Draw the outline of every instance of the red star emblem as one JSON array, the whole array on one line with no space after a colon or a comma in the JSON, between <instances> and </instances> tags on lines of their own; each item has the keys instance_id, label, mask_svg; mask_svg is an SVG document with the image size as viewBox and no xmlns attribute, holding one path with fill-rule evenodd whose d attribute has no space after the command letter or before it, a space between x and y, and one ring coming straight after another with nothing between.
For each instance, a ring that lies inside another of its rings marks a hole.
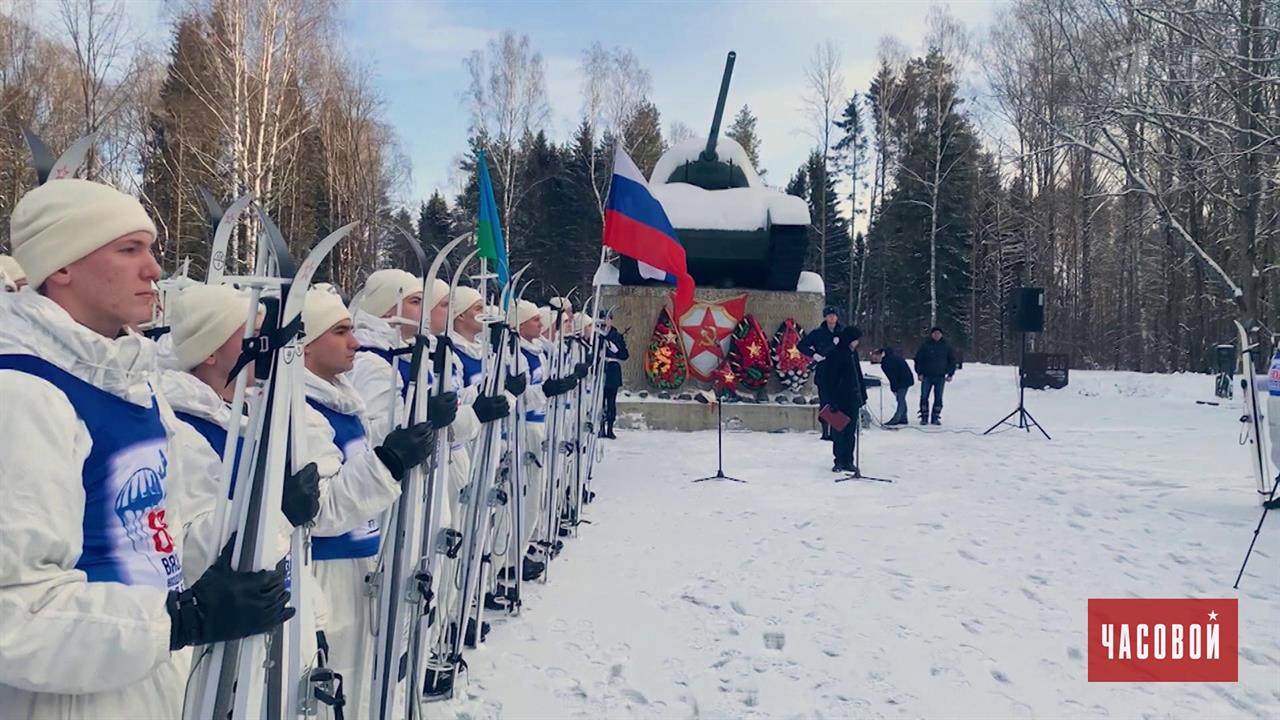
<instances>
[{"instance_id":1,"label":"red star emblem","mask_svg":"<svg viewBox=\"0 0 1280 720\"><path fill-rule=\"evenodd\" d=\"M65 168L58 168L55 174L55 179L64 179L68 174L68 170Z\"/></svg>"},{"instance_id":2,"label":"red star emblem","mask_svg":"<svg viewBox=\"0 0 1280 720\"><path fill-rule=\"evenodd\" d=\"M723 358L724 354L721 342L732 333L732 327L722 327L716 323L715 315L708 310L699 324L686 327L695 342L695 352L705 350L713 353L716 357Z\"/></svg>"}]
</instances>

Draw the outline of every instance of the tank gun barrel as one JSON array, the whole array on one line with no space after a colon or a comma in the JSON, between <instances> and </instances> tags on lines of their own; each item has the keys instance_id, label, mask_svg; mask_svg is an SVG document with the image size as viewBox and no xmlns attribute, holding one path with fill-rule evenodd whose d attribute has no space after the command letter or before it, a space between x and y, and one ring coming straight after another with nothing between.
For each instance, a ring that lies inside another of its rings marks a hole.
<instances>
[{"instance_id":1,"label":"tank gun barrel","mask_svg":"<svg viewBox=\"0 0 1280 720\"><path fill-rule=\"evenodd\" d=\"M719 159L716 150L718 137L727 98L728 91L737 52L730 51L727 56L723 75L716 106L706 147L699 159L706 161L715 161Z\"/></svg>"}]
</instances>

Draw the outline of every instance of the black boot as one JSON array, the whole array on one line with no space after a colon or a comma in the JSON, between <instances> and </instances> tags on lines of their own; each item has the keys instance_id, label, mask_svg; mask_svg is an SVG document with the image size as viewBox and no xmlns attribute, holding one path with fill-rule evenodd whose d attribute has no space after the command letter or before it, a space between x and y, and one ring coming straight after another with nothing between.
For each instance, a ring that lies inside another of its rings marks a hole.
<instances>
[{"instance_id":1,"label":"black boot","mask_svg":"<svg viewBox=\"0 0 1280 720\"><path fill-rule=\"evenodd\" d=\"M546 568L545 563L525 557L523 561L522 572L522 580L528 582L534 581L541 577Z\"/></svg>"},{"instance_id":2,"label":"black boot","mask_svg":"<svg viewBox=\"0 0 1280 720\"><path fill-rule=\"evenodd\" d=\"M942 411L938 408L933 410L931 417L931 424L941 426L940 412Z\"/></svg>"},{"instance_id":3,"label":"black boot","mask_svg":"<svg viewBox=\"0 0 1280 720\"><path fill-rule=\"evenodd\" d=\"M440 699L452 697L454 681L454 668L452 664L446 663L434 656L430 663L436 667L426 670L423 692L426 698Z\"/></svg>"}]
</instances>

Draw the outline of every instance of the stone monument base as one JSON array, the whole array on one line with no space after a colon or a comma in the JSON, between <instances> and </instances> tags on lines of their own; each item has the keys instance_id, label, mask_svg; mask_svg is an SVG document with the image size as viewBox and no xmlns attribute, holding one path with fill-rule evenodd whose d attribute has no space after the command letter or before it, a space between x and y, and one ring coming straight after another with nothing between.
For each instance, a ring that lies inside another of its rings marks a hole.
<instances>
[{"instance_id":1,"label":"stone monument base","mask_svg":"<svg viewBox=\"0 0 1280 720\"><path fill-rule=\"evenodd\" d=\"M671 286L630 286L606 285L601 291L601 307L612 308L615 326L626 335L630 358L622 364L623 388L618 399L617 427L680 431L708 430L716 427L716 406L695 401L694 394L711 389L711 385L690 376L679 389L659 390L650 384L644 372L644 356L660 311L669 304ZM803 432L818 429L816 392L811 379L796 393L784 388L775 377L770 377L761 402L727 402L724 407L725 427L764 432ZM771 337L780 323L789 318L808 330L821 321L823 293L802 291L785 292L743 289L697 288L696 301L718 302L743 294L747 295L746 311L757 319L767 337ZM751 391L743 389L741 395L755 397Z\"/></svg>"},{"instance_id":2,"label":"stone monument base","mask_svg":"<svg viewBox=\"0 0 1280 720\"><path fill-rule=\"evenodd\" d=\"M685 432L717 429L717 408L713 405L690 400L661 399L651 396L647 398L619 396L616 427L623 429L640 429ZM723 413L725 429L761 432L803 432L819 430L816 404L730 402L724 404Z\"/></svg>"}]
</instances>

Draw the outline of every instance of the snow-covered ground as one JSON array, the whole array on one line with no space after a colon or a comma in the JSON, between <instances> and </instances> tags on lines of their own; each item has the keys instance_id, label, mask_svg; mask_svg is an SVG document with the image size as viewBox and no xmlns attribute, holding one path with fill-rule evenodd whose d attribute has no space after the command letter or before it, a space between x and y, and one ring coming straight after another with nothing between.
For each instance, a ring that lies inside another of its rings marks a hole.
<instances>
[{"instance_id":1,"label":"snow-covered ground","mask_svg":"<svg viewBox=\"0 0 1280 720\"><path fill-rule=\"evenodd\" d=\"M1238 445L1238 402L1216 407L1194 403L1213 399L1211 377L1074 372L1067 390L1028 393L1028 407L1054 440L1018 431L978 436L1016 404L1014 369L973 365L947 387L943 429L871 430L863 435L862 470L895 481L833 483L829 448L813 434L725 434L725 470L749 483L690 482L715 470L715 433L628 432L612 443L598 472L590 520L551 568L550 584L530 587L521 618L496 621L487 646L467 656L471 672L460 699L427 709L431 716L534 718L1280 717L1280 516L1264 529L1239 593L1230 588L1260 512L1245 451ZM1088 597L1240 597L1240 682L1236 684L1088 684L1085 655Z\"/></svg>"}]
</instances>

